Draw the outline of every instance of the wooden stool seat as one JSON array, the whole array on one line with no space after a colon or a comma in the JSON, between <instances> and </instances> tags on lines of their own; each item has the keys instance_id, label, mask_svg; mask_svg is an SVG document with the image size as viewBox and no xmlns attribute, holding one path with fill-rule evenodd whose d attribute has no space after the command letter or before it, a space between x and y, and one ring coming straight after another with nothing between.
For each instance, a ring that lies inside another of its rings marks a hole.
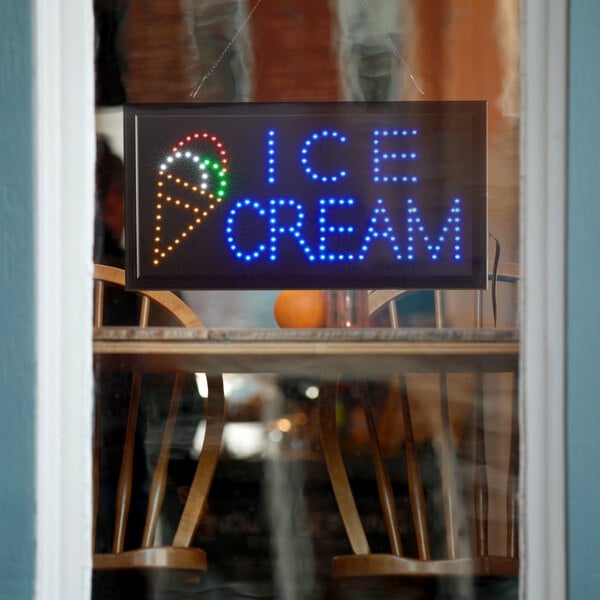
<instances>
[{"instance_id":1,"label":"wooden stool seat","mask_svg":"<svg viewBox=\"0 0 600 600\"><path fill-rule=\"evenodd\" d=\"M333 574L343 587L345 579L348 582L359 577L364 578L425 577L457 577L461 576L470 577L517 577L519 572L519 562L505 557L491 556L433 560L423 560L387 554L367 554L365 555L354 555L338 556L333 559Z\"/></svg>"},{"instance_id":2,"label":"wooden stool seat","mask_svg":"<svg viewBox=\"0 0 600 600\"><path fill-rule=\"evenodd\" d=\"M158 546L125 551L118 554L94 554L94 570L149 569L168 569L198 571L205 571L207 566L206 554L201 548L189 547Z\"/></svg>"}]
</instances>

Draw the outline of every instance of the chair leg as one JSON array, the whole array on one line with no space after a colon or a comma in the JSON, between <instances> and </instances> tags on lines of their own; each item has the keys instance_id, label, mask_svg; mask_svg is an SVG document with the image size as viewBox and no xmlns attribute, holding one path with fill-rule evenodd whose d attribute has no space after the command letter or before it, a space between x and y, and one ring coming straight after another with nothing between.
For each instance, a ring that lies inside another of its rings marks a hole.
<instances>
[{"instance_id":1,"label":"chair leg","mask_svg":"<svg viewBox=\"0 0 600 600\"><path fill-rule=\"evenodd\" d=\"M486 454L484 431L483 396L483 373L477 373L476 378L476 398L475 433L476 437L475 444L475 478L474 501L476 524L476 544L478 556L488 556L488 488Z\"/></svg>"}]
</instances>

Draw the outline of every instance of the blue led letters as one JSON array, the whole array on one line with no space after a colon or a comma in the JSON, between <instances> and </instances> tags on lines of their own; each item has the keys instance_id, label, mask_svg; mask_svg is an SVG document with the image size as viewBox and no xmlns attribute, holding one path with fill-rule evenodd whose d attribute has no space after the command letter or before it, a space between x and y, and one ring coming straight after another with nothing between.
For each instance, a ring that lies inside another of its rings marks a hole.
<instances>
[{"instance_id":1,"label":"blue led letters","mask_svg":"<svg viewBox=\"0 0 600 600\"><path fill-rule=\"evenodd\" d=\"M126 255L128 286L139 289L221 289L479 287L486 285L486 103L458 102L348 103L197 105L128 105L125 110L125 144L127 220Z\"/></svg>"},{"instance_id":2,"label":"blue led letters","mask_svg":"<svg viewBox=\"0 0 600 600\"><path fill-rule=\"evenodd\" d=\"M327 242L335 236L355 233L359 225L356 212L351 209L357 205L354 198L329 197L318 199L318 245L315 253L304 236L305 209L302 203L295 199L270 198L266 206L264 201L247 199L235 203L229 211L225 231L229 248L237 259L247 262L263 259L275 262L279 259L281 236L289 236L295 240L305 259L310 262L366 261L372 244L382 242L388 245L393 261L415 261L419 252L425 252L431 261L437 261L445 250L452 261L459 262L463 258L461 227L461 199L454 198L437 235L429 233L434 224L426 224L420 215L414 191L418 184L418 176L408 173L387 175L389 168L385 163L409 161L417 167L417 154L414 150L397 152L380 149L382 140L385 146L386 138L417 138L418 130L373 130L373 184L383 186L390 183L403 184L389 200L396 206L396 211L388 211L383 197L376 197L367 221L362 223L363 234L359 244L353 247L344 244L344 251L332 250ZM303 143L300 155L300 167L306 175L327 187L348 175L348 170L342 168L334 174L323 174L309 165L310 147L325 139L345 144L348 138L337 131L323 130L308 137ZM263 241L250 251L241 250L235 233L252 226L249 220L244 223L243 210L246 206L262 216L269 214L269 229L264 231ZM275 146L276 130L269 129L267 144L267 180L270 185L275 183L275 166L277 162ZM332 215L345 206L345 223L340 225ZM408 196L404 185L412 185L412 195ZM406 207L399 211L398 204ZM395 215L396 224L390 215ZM284 168L295 168L293 164ZM263 252L268 247L269 253Z\"/></svg>"}]
</instances>

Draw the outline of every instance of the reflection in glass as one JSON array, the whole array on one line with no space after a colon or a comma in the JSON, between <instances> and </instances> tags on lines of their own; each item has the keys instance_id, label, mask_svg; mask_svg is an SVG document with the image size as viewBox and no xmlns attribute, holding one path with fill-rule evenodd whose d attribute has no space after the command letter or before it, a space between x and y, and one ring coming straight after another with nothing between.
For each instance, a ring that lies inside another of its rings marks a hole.
<instances>
[{"instance_id":1,"label":"reflection in glass","mask_svg":"<svg viewBox=\"0 0 600 600\"><path fill-rule=\"evenodd\" d=\"M515 397L518 356L516 341L506 355L482 358L504 336L518 339L518 293L505 288L510 277L497 285L498 327L491 333L491 287L478 298L472 291L402 295L370 317L370 330L385 338L395 325L417 342L437 325L436 301L442 299L445 336L472 335L479 313L491 342L462 362L439 355L431 360L421 344L422 358L409 361L406 354L384 373L379 362L373 361L367 385L346 373L339 383L330 373L322 378L319 372L275 374L278 358L242 373L225 375L226 419L218 465L194 544L206 551L208 570L174 587L157 575L142 596L159 600L180 598L367 599L379 596L373 591L346 590L337 596L331 558L353 553L323 454L323 406L334 419L339 446L372 552L390 552L390 540L378 497L378 482L373 466L378 451L389 472L404 553L416 557L420 553L411 508L409 455L414 452L419 467L432 557L448 554L443 465L451 464L456 483L457 538L460 554L476 551L476 505L471 484L480 480L478 432L484 432L488 505L488 550L495 555L516 551L515 503L518 423ZM519 254L519 0L446 0L434 3L427 0L192 0L169 2L138 0L96 0L98 129L109 137L113 151L119 155L120 107L124 102L165 102L486 100L488 108L488 229L500 241L500 261L517 277ZM257 292L180 292L207 327L235 329L265 328L278 334L272 313L276 290ZM196 376L190 409L185 414L177 458L170 467L170 501L174 515L182 508L187 489L178 483L193 469L206 424L201 407L206 395L202 376ZM517 598L518 579L506 576L485 581L436 579L419 582L423 598ZM142 446L149 461L155 461L156 445L164 425L164 408L155 391L145 406ZM117 577L104 589L95 589L95 597L119 597ZM138 496L147 496L147 474L142 468ZM112 405L124 430L126 416L113 398ZM294 332L284 332L283 345L295 343ZM413 448L407 441L407 417L411 420ZM365 362L357 357L350 371L359 371ZM399 584L391 598L405 598ZM319 366L326 372L329 363L326 356ZM170 521L166 520L160 535L166 535Z\"/></svg>"}]
</instances>

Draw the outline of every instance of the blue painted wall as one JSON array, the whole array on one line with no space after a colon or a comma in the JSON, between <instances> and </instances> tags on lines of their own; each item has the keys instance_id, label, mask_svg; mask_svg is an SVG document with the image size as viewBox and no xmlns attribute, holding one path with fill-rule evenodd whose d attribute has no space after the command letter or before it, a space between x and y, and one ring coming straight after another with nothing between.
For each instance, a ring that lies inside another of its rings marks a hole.
<instances>
[{"instance_id":1,"label":"blue painted wall","mask_svg":"<svg viewBox=\"0 0 600 600\"><path fill-rule=\"evenodd\" d=\"M596 0L572 0L570 7L570 40L568 226L567 364L567 443L569 598L573 600L600 598L600 343L600 75L598 68L600 53L600 2Z\"/></svg>"},{"instance_id":2,"label":"blue painted wall","mask_svg":"<svg viewBox=\"0 0 600 600\"><path fill-rule=\"evenodd\" d=\"M3 0L0 25L0 341L2 352L0 369L0 598L19 600L33 598L35 559L34 521L35 517L34 458L35 369L34 352L34 220L32 92L32 8L30 0Z\"/></svg>"},{"instance_id":3,"label":"blue painted wall","mask_svg":"<svg viewBox=\"0 0 600 600\"><path fill-rule=\"evenodd\" d=\"M0 219L0 330L2 353L0 370L0 597L18 600L33 598L35 541L34 536L35 505L34 500L34 287L33 190L31 0L2 0L3 17L0 21ZM570 16L569 167L567 334L568 375L567 440L568 494L569 594L571 600L600 598L600 562L597 557L600 546L600 478L597 473L600 455L600 236L600 90L597 63L600 52L600 2L596 0L571 0Z\"/></svg>"}]
</instances>

